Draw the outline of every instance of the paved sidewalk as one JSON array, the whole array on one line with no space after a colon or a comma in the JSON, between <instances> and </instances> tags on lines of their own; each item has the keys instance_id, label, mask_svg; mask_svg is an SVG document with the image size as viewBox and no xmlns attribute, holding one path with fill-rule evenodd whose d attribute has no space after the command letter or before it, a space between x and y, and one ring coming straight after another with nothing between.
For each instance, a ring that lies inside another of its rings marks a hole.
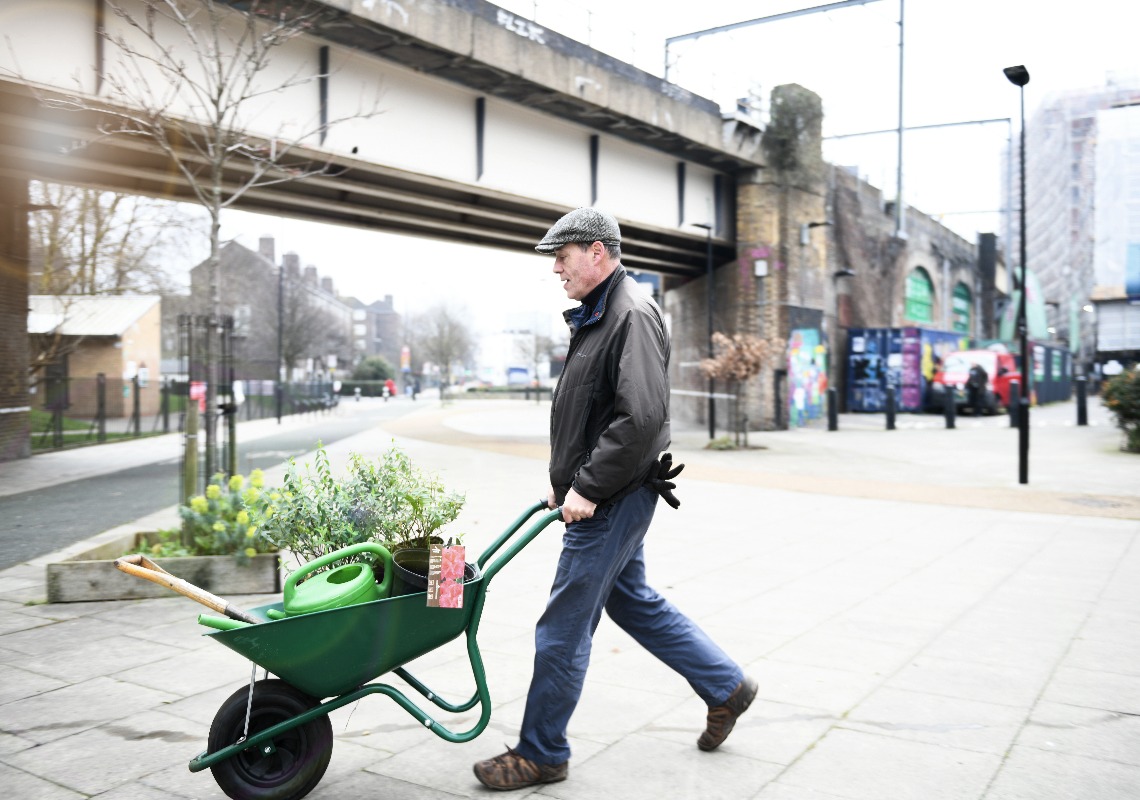
<instances>
[{"instance_id":1,"label":"paved sidewalk","mask_svg":"<svg viewBox=\"0 0 1140 800\"><path fill-rule=\"evenodd\" d=\"M938 417L899 417L900 430L886 432L870 417L844 417L837 434L818 429L750 435L748 451L707 452L707 430L676 429L673 452L687 467L679 482L680 511L662 506L646 544L651 581L739 660L760 684L759 698L721 749L708 755L695 747L705 710L685 684L604 618L598 631L585 693L570 728L574 752L568 781L513 795L556 798L756 798L760 800L839 800L1060 798L1135 799L1140 778L1140 457L1119 452L1119 434L1096 405L1090 428L1075 428L1070 404L1034 411L1029 486L1017 485L1016 434L1003 419L959 419L957 431L941 430ZM0 572L0 784L12 798L221 798L209 774L189 774L185 763L203 749L211 719L224 699L249 681L249 664L201 634L195 602L181 598L44 606L43 559ZM494 708L490 729L467 745L451 745L433 736L389 700L374 696L333 714L335 742L330 770L310 798L486 798L469 766L515 742L533 656L532 636L552 575L560 538L552 528L502 571L489 590L480 636ZM469 499L456 527L476 553L544 490L546 404L467 400L424 409L328 448L335 469L354 451L378 455L393 441ZM463 647L457 641L412 664L409 670L446 697L469 696L473 680ZM475 721L470 712L443 723L462 731ZM248 607L272 598L241 597Z\"/></svg>"},{"instance_id":2,"label":"paved sidewalk","mask_svg":"<svg viewBox=\"0 0 1140 800\"><path fill-rule=\"evenodd\" d=\"M179 432L135 439L41 453L28 459L0 462L0 496L11 495L94 476L128 469L180 457L183 449L183 435ZM328 418L319 413L301 415L286 415L279 424L275 418L238 422L240 441L248 442L282 431L317 427ZM329 413L352 413L354 405L344 404L345 411L335 410Z\"/></svg>"}]
</instances>

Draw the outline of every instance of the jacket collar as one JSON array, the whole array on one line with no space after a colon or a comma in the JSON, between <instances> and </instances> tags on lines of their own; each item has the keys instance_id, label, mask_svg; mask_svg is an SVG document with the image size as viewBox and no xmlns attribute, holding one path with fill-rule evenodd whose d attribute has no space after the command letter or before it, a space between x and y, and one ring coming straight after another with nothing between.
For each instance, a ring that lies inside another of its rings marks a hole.
<instances>
[{"instance_id":1,"label":"jacket collar","mask_svg":"<svg viewBox=\"0 0 1140 800\"><path fill-rule=\"evenodd\" d=\"M624 267L619 263L612 274L599 286L604 288L598 300L592 307L585 302L574 308L563 312L563 316L573 334L583 327L596 323L601 319L605 312L609 296L614 286L623 279L626 274Z\"/></svg>"}]
</instances>

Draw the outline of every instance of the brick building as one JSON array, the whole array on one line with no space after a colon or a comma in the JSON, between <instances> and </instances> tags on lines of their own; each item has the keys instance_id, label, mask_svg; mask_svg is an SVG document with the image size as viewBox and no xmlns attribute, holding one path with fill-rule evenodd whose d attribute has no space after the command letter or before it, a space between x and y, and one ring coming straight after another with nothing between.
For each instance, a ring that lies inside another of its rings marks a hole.
<instances>
[{"instance_id":1,"label":"brick building","mask_svg":"<svg viewBox=\"0 0 1140 800\"><path fill-rule=\"evenodd\" d=\"M351 340L352 308L337 295L331 278L321 278L314 266L301 267L300 255L286 252L279 265L275 263L275 243L273 237L262 237L256 252L236 242L227 243L219 252L219 280L220 313L234 318L234 359L235 377L242 379L276 380L278 371L278 322L279 288L285 321L283 331L286 354L296 354L292 380L307 380L319 372L322 377L338 376L351 367L353 359ZM178 315L183 314L205 314L209 311L210 283L208 262L202 262L190 270L190 295L168 298L163 320L163 358L174 359L178 356Z\"/></svg>"},{"instance_id":2,"label":"brick building","mask_svg":"<svg viewBox=\"0 0 1140 800\"><path fill-rule=\"evenodd\" d=\"M716 386L718 395L736 395L737 401L719 397L714 410L718 431L746 424L748 429L774 429L788 426L795 376L789 375L792 345L808 342L819 368L818 393L834 386L843 398L843 371L839 367L848 328L917 326L962 332L966 337L994 337L994 306L1009 291L1003 265L998 262L992 234L981 237L981 244L968 242L917 209L906 207L903 237L895 232L894 205L884 200L881 192L848 170L823 162L821 144L822 107L817 95L797 85L776 87L772 96L772 117L762 136L769 167L736 176L736 260L714 265L712 326L716 332L753 334L785 346L770 358L760 375L740 387ZM708 355L708 279L702 278L668 287L665 299L674 335L671 374L673 416L690 421L707 422L706 380L697 366Z\"/></svg>"},{"instance_id":3,"label":"brick building","mask_svg":"<svg viewBox=\"0 0 1140 800\"><path fill-rule=\"evenodd\" d=\"M133 378L138 378L140 415L154 416L160 408L161 301L155 296L57 296L32 295L29 299L27 329L33 354L46 350L55 354L54 362L63 368L58 372L66 377L68 388L64 407L68 416L76 418L94 418L97 412L96 379L99 374L105 375L105 413L108 418L129 417L134 409ZM31 402L37 404L52 400L38 391Z\"/></svg>"},{"instance_id":4,"label":"brick building","mask_svg":"<svg viewBox=\"0 0 1140 800\"><path fill-rule=\"evenodd\" d=\"M357 298L349 298L345 301L352 307L353 323L353 344L354 358L356 362L368 356L379 356L385 359L395 370L399 371L401 351L404 340L401 317L394 309L393 295L385 295L384 299L365 304Z\"/></svg>"}]
</instances>

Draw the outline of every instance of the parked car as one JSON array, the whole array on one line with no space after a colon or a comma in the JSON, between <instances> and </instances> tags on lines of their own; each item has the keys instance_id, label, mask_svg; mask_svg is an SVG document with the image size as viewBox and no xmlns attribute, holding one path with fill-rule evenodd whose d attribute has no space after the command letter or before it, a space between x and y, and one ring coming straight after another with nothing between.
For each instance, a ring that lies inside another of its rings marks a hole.
<instances>
[{"instance_id":1,"label":"parked car","mask_svg":"<svg viewBox=\"0 0 1140 800\"><path fill-rule=\"evenodd\" d=\"M947 392L953 392L957 410L969 407L969 394L967 384L971 367L976 364L986 371L987 385L982 398L980 410L984 413L997 413L1002 409L1008 409L1010 396L1010 382L1016 380L1023 385L1015 357L1011 353L988 349L959 351L948 354L934 374L927 391L926 408L930 411L942 411L945 407Z\"/></svg>"}]
</instances>

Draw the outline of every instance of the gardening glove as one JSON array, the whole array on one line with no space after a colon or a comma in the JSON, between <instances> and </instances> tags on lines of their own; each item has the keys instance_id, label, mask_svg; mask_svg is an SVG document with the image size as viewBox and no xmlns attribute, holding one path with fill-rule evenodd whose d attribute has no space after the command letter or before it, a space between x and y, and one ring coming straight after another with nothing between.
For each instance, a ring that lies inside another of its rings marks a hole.
<instances>
[{"instance_id":1,"label":"gardening glove","mask_svg":"<svg viewBox=\"0 0 1140 800\"><path fill-rule=\"evenodd\" d=\"M677 487L673 480L684 468L684 463L673 467L671 454L666 451L654 465L646 484L655 491L674 509L679 508L680 502L672 492Z\"/></svg>"}]
</instances>

